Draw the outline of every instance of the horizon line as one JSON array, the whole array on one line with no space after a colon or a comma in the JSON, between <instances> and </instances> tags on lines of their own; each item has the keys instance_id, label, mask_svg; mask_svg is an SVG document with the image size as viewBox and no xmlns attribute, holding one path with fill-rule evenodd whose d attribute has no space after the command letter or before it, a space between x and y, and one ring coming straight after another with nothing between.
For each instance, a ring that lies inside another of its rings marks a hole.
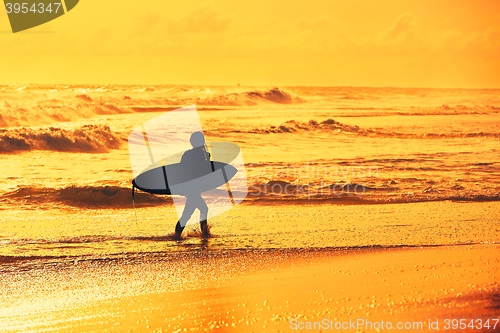
<instances>
[{"instance_id":1,"label":"horizon line","mask_svg":"<svg viewBox=\"0 0 500 333\"><path fill-rule=\"evenodd\" d=\"M450 89L459 90L500 90L500 87L483 87L479 88L467 87L443 87L421 86L397 86L383 85L379 86L365 85L278 85L274 84L264 85L261 84L257 85L240 85L239 83L235 84L206 84L200 83L196 84L190 83L191 84L169 83L94 83L43 83L35 82L27 83L23 82L15 83L0 83L0 86L11 85L74 85L115 86L199 86L222 87L244 87L281 88L279 87L288 88L378 88L401 89L421 89L452 90Z\"/></svg>"}]
</instances>

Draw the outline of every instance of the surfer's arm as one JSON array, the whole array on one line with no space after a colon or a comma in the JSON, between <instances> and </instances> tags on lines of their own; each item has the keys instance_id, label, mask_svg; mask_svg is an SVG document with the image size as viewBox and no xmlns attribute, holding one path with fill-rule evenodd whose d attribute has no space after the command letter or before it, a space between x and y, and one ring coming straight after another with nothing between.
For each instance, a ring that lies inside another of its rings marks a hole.
<instances>
[{"instance_id":1,"label":"surfer's arm","mask_svg":"<svg viewBox=\"0 0 500 333\"><path fill-rule=\"evenodd\" d=\"M185 152L182 156L180 162L182 164L190 164L190 151L192 150L189 150Z\"/></svg>"}]
</instances>

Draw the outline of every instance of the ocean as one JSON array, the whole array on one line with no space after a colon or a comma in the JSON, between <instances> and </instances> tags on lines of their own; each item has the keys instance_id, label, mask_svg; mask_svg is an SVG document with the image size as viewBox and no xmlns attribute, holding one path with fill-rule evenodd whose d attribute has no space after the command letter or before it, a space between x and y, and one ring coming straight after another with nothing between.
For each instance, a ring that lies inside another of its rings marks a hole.
<instances>
[{"instance_id":1,"label":"ocean","mask_svg":"<svg viewBox=\"0 0 500 333\"><path fill-rule=\"evenodd\" d=\"M74 260L177 251L312 247L413 246L494 242L498 229L500 190L500 90L336 87L257 87L201 86L33 85L0 85L0 261L3 270L17 270L31 263L64 260ZM196 105L207 143L225 141L239 144L244 159L249 192L242 203L211 221L213 238L201 241L193 223L182 242L170 238L178 218L171 197L137 193L133 208L131 193L132 172L127 140L133 129L156 116L192 104ZM417 224L404 222L405 214L419 214L419 203L429 203L431 210ZM296 223L298 215L305 215L310 217L310 223Z\"/></svg>"}]
</instances>

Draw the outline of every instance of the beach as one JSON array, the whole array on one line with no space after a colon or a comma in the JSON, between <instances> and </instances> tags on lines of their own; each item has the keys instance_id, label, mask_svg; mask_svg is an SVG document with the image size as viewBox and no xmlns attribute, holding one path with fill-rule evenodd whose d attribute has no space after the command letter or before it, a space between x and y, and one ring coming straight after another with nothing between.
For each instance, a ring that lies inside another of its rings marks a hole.
<instances>
[{"instance_id":1,"label":"beach","mask_svg":"<svg viewBox=\"0 0 500 333\"><path fill-rule=\"evenodd\" d=\"M303 327L302 331L375 332L367 322L377 325L414 325L410 331L432 332L428 323L437 321L441 331L445 330L446 320L460 319L484 321L498 319L498 245L463 245L458 246L379 249L345 249L261 250L241 250L198 253L194 255L155 255L143 258L77 262L62 267L47 265L36 270L4 275L3 288L8 294L1 297L10 305L2 310L2 331L9 332L35 331L40 332L171 332L194 331L239 332L285 332ZM334 326L356 321L356 329ZM311 329L298 325L314 325L321 321L321 327L315 326Z\"/></svg>"},{"instance_id":2,"label":"beach","mask_svg":"<svg viewBox=\"0 0 500 333\"><path fill-rule=\"evenodd\" d=\"M498 319L500 176L498 111L500 103L496 89L434 89L338 87L277 87L94 85L0 85L0 96L3 100L0 135L0 332L176 332L187 331L276 332L295 331L372 332L395 331L397 325L413 325L406 331L442 331L495 332L494 321ZM186 201L179 195L154 195L136 189L132 198L132 179L149 167L180 158L194 129L203 131L214 160L218 158L217 146L237 147L238 169L233 179L203 196L210 208L211 237L200 238L199 211L195 211L179 241L173 237L174 228ZM130 133L147 127L150 150L134 151ZM170 114L187 105L191 116L168 122ZM150 135L151 124L163 126L159 136Z\"/></svg>"},{"instance_id":3,"label":"beach","mask_svg":"<svg viewBox=\"0 0 500 333\"><path fill-rule=\"evenodd\" d=\"M153 1L5 0L0 15L0 318L0 333L205 332L324 332L357 333L423 332L500 333L500 1L368 1Z\"/></svg>"},{"instance_id":4,"label":"beach","mask_svg":"<svg viewBox=\"0 0 500 333\"><path fill-rule=\"evenodd\" d=\"M364 326L369 322L380 325L381 321L417 325L409 331L431 332L428 322L437 320L443 331L446 319L488 320L498 318L498 279L499 273L498 222L495 215L474 225L470 220L480 209L487 216L498 211L498 203L444 203L393 204L385 206L385 214L381 213L377 205L300 207L240 205L223 218L224 222L246 215L254 220L236 225L215 221L212 226L213 238L202 240L193 228L178 242L167 236L144 237L141 251L127 253L126 238L122 251L115 243L115 252L110 254L111 242L100 242L109 252L62 256L65 248L45 249L46 256L12 257L2 264L2 331L11 332L35 331L40 332L176 332L187 331L284 332L321 322L321 328L316 327L308 331L359 332L376 332ZM420 230L435 227L429 225L435 218L440 221L450 220L455 217L447 228L443 225L439 231L450 243L441 245L425 244L426 233L403 231L413 224ZM272 212L284 217L292 215L298 225L310 227L295 231L275 217L270 220L276 230L269 226L266 236L259 230L251 230L251 224L263 219ZM333 224L315 225L310 221L319 215L326 221L345 221L349 224L332 232L327 229ZM387 239L376 233L370 234L377 224L386 224ZM353 320L360 326L355 329L334 327ZM348 234L358 246L344 245L340 240ZM371 226L355 222L364 216L370 216ZM338 243L323 239L330 233L338 234ZM350 221L342 216L347 212L357 215ZM460 218L463 234L454 231ZM408 226L393 226L397 222Z\"/></svg>"}]
</instances>

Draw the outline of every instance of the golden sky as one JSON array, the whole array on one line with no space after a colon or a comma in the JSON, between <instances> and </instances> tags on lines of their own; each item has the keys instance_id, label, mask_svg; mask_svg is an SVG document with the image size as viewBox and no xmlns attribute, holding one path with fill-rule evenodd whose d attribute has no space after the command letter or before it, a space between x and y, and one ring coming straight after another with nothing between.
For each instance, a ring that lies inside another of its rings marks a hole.
<instances>
[{"instance_id":1,"label":"golden sky","mask_svg":"<svg viewBox=\"0 0 500 333\"><path fill-rule=\"evenodd\" d=\"M426 0L341 0L312 1L292 0L213 1L111 0L82 0L71 12L49 23L22 33L12 34L6 13L0 10L0 83L86 83L165 84L262 85L373 86L500 88L500 1Z\"/></svg>"}]
</instances>

